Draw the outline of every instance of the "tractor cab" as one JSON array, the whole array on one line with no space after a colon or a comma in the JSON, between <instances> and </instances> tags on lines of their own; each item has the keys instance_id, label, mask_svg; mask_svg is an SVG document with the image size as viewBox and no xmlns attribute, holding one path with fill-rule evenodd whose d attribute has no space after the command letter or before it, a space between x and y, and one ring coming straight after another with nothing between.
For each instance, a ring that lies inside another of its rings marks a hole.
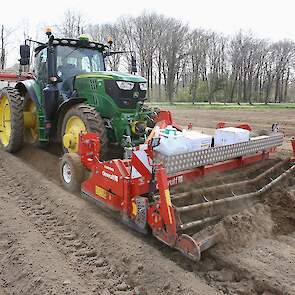
<instances>
[{"instance_id":1,"label":"tractor cab","mask_svg":"<svg viewBox=\"0 0 295 295\"><path fill-rule=\"evenodd\" d=\"M59 39L55 38L52 43L53 44L52 51L48 52L47 48L43 45L39 46L35 49L35 71L38 81L45 86L48 80L48 63L51 64L54 69L57 85L60 92L64 99L68 99L72 94L74 90L74 82L76 75L105 71L105 66L103 53L106 49L106 46L93 42L89 42L86 37L81 37L78 39Z\"/></svg>"},{"instance_id":2,"label":"tractor cab","mask_svg":"<svg viewBox=\"0 0 295 295\"><path fill-rule=\"evenodd\" d=\"M57 46L56 50L57 64L57 75L60 79L62 81L57 84L62 94L67 97L70 97L73 91L74 79L77 75L91 73L95 72L104 71L105 69L104 61L102 52L94 49L64 46Z\"/></svg>"}]
</instances>

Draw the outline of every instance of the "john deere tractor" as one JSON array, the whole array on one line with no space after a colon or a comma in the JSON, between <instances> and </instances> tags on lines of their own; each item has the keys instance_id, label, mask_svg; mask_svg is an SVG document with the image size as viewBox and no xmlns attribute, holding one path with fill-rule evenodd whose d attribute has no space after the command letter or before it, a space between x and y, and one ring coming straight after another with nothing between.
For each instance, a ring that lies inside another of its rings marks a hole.
<instances>
[{"instance_id":1,"label":"john deere tractor","mask_svg":"<svg viewBox=\"0 0 295 295\"><path fill-rule=\"evenodd\" d=\"M74 153L78 151L78 141L79 133L85 131L98 133L101 141L102 156L106 155L109 144L115 144L124 150L143 142L147 134L148 127L153 127L153 111L145 107L143 103L146 96L147 83L145 78L132 74L128 74L112 71L106 71L105 59L110 55L123 53L110 50L111 40L105 45L90 41L85 35L77 39L57 38L48 29L47 33L48 39L46 43L37 42L38 46L34 49L35 57L34 73L30 79L18 81L14 87L7 87L2 89L0 95L0 140L5 149L10 152L16 152L22 148L24 141L28 141L35 144L46 145L51 142L61 143L65 152ZM28 66L30 58L30 46L26 44L20 46L20 66ZM136 60L132 53L132 59L131 72L136 73Z\"/></svg>"}]
</instances>

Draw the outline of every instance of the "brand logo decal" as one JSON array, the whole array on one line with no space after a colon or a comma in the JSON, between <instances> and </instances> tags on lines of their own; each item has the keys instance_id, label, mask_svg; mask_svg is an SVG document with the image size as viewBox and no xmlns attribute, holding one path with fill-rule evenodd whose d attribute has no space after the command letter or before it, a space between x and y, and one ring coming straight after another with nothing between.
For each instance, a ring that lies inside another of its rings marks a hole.
<instances>
[{"instance_id":1,"label":"brand logo decal","mask_svg":"<svg viewBox=\"0 0 295 295\"><path fill-rule=\"evenodd\" d=\"M117 175L111 174L105 171L102 171L102 176L103 176L112 180L116 182L118 182L119 179Z\"/></svg>"}]
</instances>

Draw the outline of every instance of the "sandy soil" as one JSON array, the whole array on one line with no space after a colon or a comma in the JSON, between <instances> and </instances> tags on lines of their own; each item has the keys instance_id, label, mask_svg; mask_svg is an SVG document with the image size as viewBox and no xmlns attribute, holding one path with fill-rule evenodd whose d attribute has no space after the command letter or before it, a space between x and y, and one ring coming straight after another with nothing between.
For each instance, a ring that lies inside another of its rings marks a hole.
<instances>
[{"instance_id":1,"label":"sandy soil","mask_svg":"<svg viewBox=\"0 0 295 295\"><path fill-rule=\"evenodd\" d=\"M1 197L0 210L0 243L1 287L8 294L104 294L127 295L142 294L217 294L216 290L207 285L204 279L198 278L166 258L164 253L171 250L164 247L154 239L140 235L120 224L99 210L96 205L76 195L69 194L56 184L57 179L50 177L51 173L50 168L44 169L42 173L48 173L48 178L29 166L17 157L0 151L0 193ZM51 157L57 158L41 150L36 150L33 164L39 167L44 167L41 158L50 161Z\"/></svg>"},{"instance_id":2,"label":"sandy soil","mask_svg":"<svg viewBox=\"0 0 295 295\"><path fill-rule=\"evenodd\" d=\"M189 294L227 294L248 295L295 294L295 183L294 176L265 196L263 202L239 213L227 217L217 225L225 232L224 241L204 253L202 260L198 263L193 263L182 256L178 252L167 247L150 236L144 236L129 229L101 210L94 204L78 195L69 194L60 187L58 176L59 155L27 146L15 157L0 150L0 295L13 294L53 294L97 294L102 295ZM289 138L295 130L295 118L291 111L286 110L264 111L227 111L178 110L173 116L183 125L192 122L196 128L210 130L219 121L226 121L230 125L242 122L250 122L254 127L265 128L270 126L273 121L279 122L283 130ZM220 175L214 175L209 179L199 180L196 186L200 188L210 185L239 181L252 177L263 167L259 166ZM281 152L285 154L291 152L287 140Z\"/></svg>"}]
</instances>

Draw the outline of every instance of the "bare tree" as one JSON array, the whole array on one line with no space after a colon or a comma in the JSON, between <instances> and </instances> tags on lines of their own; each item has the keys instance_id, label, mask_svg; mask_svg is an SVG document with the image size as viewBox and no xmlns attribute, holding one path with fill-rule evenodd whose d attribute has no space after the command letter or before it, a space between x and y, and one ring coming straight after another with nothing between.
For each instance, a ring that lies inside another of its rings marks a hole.
<instances>
[{"instance_id":1,"label":"bare tree","mask_svg":"<svg viewBox=\"0 0 295 295\"><path fill-rule=\"evenodd\" d=\"M267 105L270 100L271 92L275 74L274 52L272 48L273 47L269 45L264 59L263 76L262 90L264 91L264 101Z\"/></svg>"},{"instance_id":2,"label":"bare tree","mask_svg":"<svg viewBox=\"0 0 295 295\"><path fill-rule=\"evenodd\" d=\"M203 73L206 66L207 53L209 45L209 39L210 37L208 33L203 30L197 29L190 33L188 38L189 52L190 57L191 61L191 87L190 87L192 98L193 103L195 103L197 99L197 90L202 71Z\"/></svg>"},{"instance_id":3,"label":"bare tree","mask_svg":"<svg viewBox=\"0 0 295 295\"><path fill-rule=\"evenodd\" d=\"M295 46L293 42L286 40L284 41L280 41L274 44L275 56L276 56L275 61L276 65L275 66L275 102L282 102L287 94L288 84L290 77L290 70L291 64L294 59L294 54Z\"/></svg>"},{"instance_id":4,"label":"bare tree","mask_svg":"<svg viewBox=\"0 0 295 295\"><path fill-rule=\"evenodd\" d=\"M1 39L0 44L1 42L0 62L0 66L1 70L4 70L6 68L6 64L8 55L8 47L12 33L13 33L14 29L10 28L7 28L3 25L1 25Z\"/></svg>"},{"instance_id":5,"label":"bare tree","mask_svg":"<svg viewBox=\"0 0 295 295\"><path fill-rule=\"evenodd\" d=\"M159 45L159 41L160 41L164 33L163 26L165 25L166 21L163 16L155 13L144 12L143 14L139 16L134 19L134 42L140 57L142 74L143 74L147 77L148 85L148 94L149 98L152 94L153 78L153 60L155 57L156 51Z\"/></svg>"},{"instance_id":6,"label":"bare tree","mask_svg":"<svg viewBox=\"0 0 295 295\"><path fill-rule=\"evenodd\" d=\"M64 15L64 19L62 23L58 28L60 35L67 38L77 38L79 35L84 33L84 29L85 23L81 13L77 12L73 10L67 10Z\"/></svg>"},{"instance_id":7,"label":"bare tree","mask_svg":"<svg viewBox=\"0 0 295 295\"><path fill-rule=\"evenodd\" d=\"M93 40L97 41L103 44L106 44L109 37L113 38L113 42L111 50L114 51L119 51L124 49L123 39L122 36L122 32L119 25L117 24L97 24L95 25L89 25L86 30L86 31L90 36ZM107 67L111 69L112 70L117 71L119 68L120 63L122 59L120 54L116 54L111 56L106 59Z\"/></svg>"},{"instance_id":8,"label":"bare tree","mask_svg":"<svg viewBox=\"0 0 295 295\"><path fill-rule=\"evenodd\" d=\"M209 45L207 53L208 57L208 73L206 79L208 90L208 100L211 105L212 99L215 93L220 90L224 89L225 81L226 77L225 64L226 59L225 54L225 50L227 39L224 37L215 33L211 33L211 34L208 40L209 41Z\"/></svg>"},{"instance_id":9,"label":"bare tree","mask_svg":"<svg viewBox=\"0 0 295 295\"><path fill-rule=\"evenodd\" d=\"M127 17L120 17L117 22L117 24L121 33L120 37L123 50L125 50L131 52L135 52L139 60L139 71L143 76L144 74L141 64L141 57L139 53L138 52L134 39L135 32L134 19L134 18L129 16ZM131 59L132 53L126 56L126 57L128 65L132 64L131 63Z\"/></svg>"},{"instance_id":10,"label":"bare tree","mask_svg":"<svg viewBox=\"0 0 295 295\"><path fill-rule=\"evenodd\" d=\"M175 90L175 86L174 84L176 75L179 69L182 60L186 54L186 45L187 39L188 27L183 25L182 22L173 18L170 18L167 25L163 38L162 44L163 48L163 67L164 77L166 81L166 90L168 99L171 104Z\"/></svg>"}]
</instances>

